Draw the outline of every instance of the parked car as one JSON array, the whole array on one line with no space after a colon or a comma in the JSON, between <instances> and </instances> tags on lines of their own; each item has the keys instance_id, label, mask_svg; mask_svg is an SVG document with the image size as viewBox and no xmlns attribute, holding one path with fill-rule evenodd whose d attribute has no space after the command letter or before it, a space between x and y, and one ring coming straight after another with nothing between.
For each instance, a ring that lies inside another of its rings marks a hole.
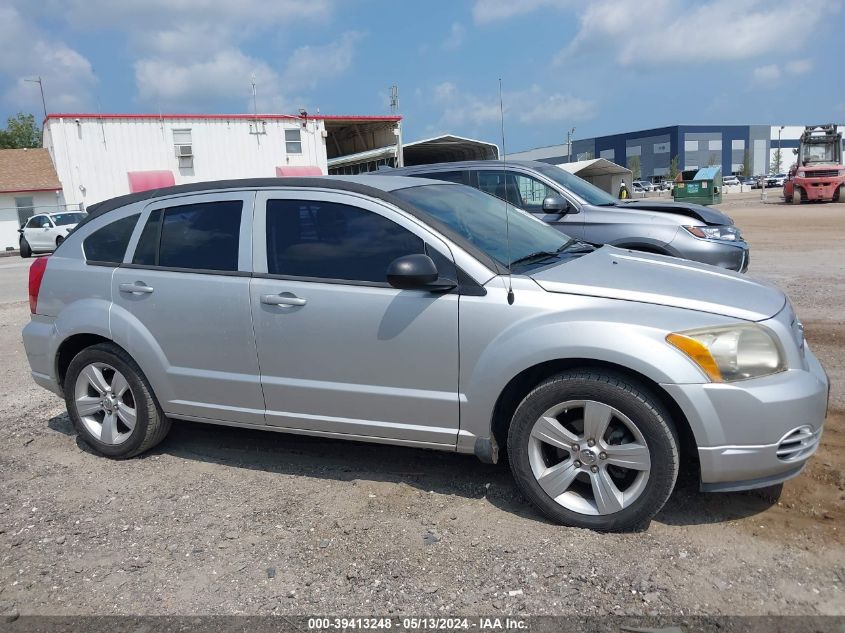
<instances>
[{"instance_id":1,"label":"parked car","mask_svg":"<svg viewBox=\"0 0 845 633\"><path fill-rule=\"evenodd\" d=\"M741 184L739 179L735 175L724 176L722 182L723 186L737 186Z\"/></svg>"},{"instance_id":2,"label":"parked car","mask_svg":"<svg viewBox=\"0 0 845 633\"><path fill-rule=\"evenodd\" d=\"M532 161L469 161L427 165L385 170L377 173L394 176L413 176L445 180L469 185L501 198L547 222L562 232L595 245L608 244L624 248L685 258L743 272L747 269L749 258L748 246L732 219L717 209L696 204L657 200L636 200L622 201L584 180L553 165Z\"/></svg>"},{"instance_id":3,"label":"parked car","mask_svg":"<svg viewBox=\"0 0 845 633\"><path fill-rule=\"evenodd\" d=\"M654 190L654 187L652 183L648 181L636 180L632 183L636 191L637 187L638 188L645 192L649 192Z\"/></svg>"},{"instance_id":4,"label":"parked car","mask_svg":"<svg viewBox=\"0 0 845 633\"><path fill-rule=\"evenodd\" d=\"M783 187L784 184L787 178L787 174L772 174L766 178L766 187Z\"/></svg>"},{"instance_id":5,"label":"parked car","mask_svg":"<svg viewBox=\"0 0 845 633\"><path fill-rule=\"evenodd\" d=\"M174 419L469 453L494 463L503 449L520 490L541 512L556 522L601 530L627 530L646 523L670 497L681 463L696 464L704 490L738 490L774 484L799 474L819 443L828 397L827 376L806 343L791 305L779 290L734 273L696 263L608 247L595 249L472 187L415 178L363 177L264 179L189 184L121 197L97 205L50 257L36 259L29 272L31 320L22 333L34 381L63 397L80 440L102 455L121 460L148 451L165 437Z\"/></svg>"},{"instance_id":6,"label":"parked car","mask_svg":"<svg viewBox=\"0 0 845 633\"><path fill-rule=\"evenodd\" d=\"M19 244L21 257L28 258L34 253L45 253L54 251L57 247L85 216L84 212L62 212L33 215L19 230L20 235Z\"/></svg>"}]
</instances>

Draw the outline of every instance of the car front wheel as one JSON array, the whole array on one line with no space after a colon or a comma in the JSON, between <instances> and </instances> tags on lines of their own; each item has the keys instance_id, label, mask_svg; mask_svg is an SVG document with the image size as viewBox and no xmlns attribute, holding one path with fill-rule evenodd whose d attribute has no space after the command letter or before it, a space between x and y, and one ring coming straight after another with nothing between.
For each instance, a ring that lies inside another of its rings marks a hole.
<instances>
[{"instance_id":1,"label":"car front wheel","mask_svg":"<svg viewBox=\"0 0 845 633\"><path fill-rule=\"evenodd\" d=\"M21 237L19 246L20 256L23 258L28 258L32 256L32 251L30 246L28 242L25 238Z\"/></svg>"},{"instance_id":2,"label":"car front wheel","mask_svg":"<svg viewBox=\"0 0 845 633\"><path fill-rule=\"evenodd\" d=\"M170 421L161 410L141 369L123 349L111 343L102 343L84 349L71 362L66 373L64 389L68 412L80 437L100 454L117 459L133 457L151 448L163 440L170 428Z\"/></svg>"},{"instance_id":3,"label":"car front wheel","mask_svg":"<svg viewBox=\"0 0 845 633\"><path fill-rule=\"evenodd\" d=\"M657 399L642 387L622 376L598 370L575 370L559 374L541 383L522 401L515 414L509 431L508 450L512 472L522 493L547 517L561 524L603 531L622 531L641 528L661 509L673 490L679 467L678 441L667 414Z\"/></svg>"}]
</instances>

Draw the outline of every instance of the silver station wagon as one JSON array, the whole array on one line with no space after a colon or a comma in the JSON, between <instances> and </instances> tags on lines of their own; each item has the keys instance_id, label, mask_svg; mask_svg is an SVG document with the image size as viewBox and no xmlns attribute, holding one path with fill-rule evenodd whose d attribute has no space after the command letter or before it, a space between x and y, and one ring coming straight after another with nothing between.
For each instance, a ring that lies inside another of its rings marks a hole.
<instances>
[{"instance_id":1,"label":"silver station wagon","mask_svg":"<svg viewBox=\"0 0 845 633\"><path fill-rule=\"evenodd\" d=\"M524 212L468 186L415 178L367 176L359 178L267 179L198 183L126 196L98 204L51 256L36 259L30 270L31 321L22 334L35 382L63 397L79 436L99 453L112 458L134 457L161 442L174 419L470 453L492 463L505 451L519 489L546 517L564 524L603 530L626 530L645 525L671 495L681 462L698 469L703 490L728 491L773 485L799 473L818 444L827 407L828 377L804 341L802 328L783 293L740 274L707 265L607 246L597 248L573 239Z\"/></svg>"}]
</instances>

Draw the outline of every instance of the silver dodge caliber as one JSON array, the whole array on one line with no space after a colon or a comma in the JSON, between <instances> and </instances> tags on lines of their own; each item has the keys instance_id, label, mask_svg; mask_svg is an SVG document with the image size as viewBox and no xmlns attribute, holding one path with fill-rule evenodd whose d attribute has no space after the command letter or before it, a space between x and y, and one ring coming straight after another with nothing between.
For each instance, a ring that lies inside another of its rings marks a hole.
<instances>
[{"instance_id":1,"label":"silver dodge caliber","mask_svg":"<svg viewBox=\"0 0 845 633\"><path fill-rule=\"evenodd\" d=\"M804 340L801 326L784 294L742 275L711 266L606 246L597 249L571 238L506 203L467 186L414 178L368 176L359 178L265 179L196 183L121 197L92 206L89 214L51 256L34 260L29 281L32 317L22 334L35 382L63 397L79 436L97 452L112 458L131 458L161 442L174 419L470 453L494 463L504 449L519 489L546 517L563 524L602 530L629 530L646 524L671 495L680 464L687 459L698 471L705 491L731 491L771 485L797 475L818 446L827 405L829 380Z\"/></svg>"}]
</instances>

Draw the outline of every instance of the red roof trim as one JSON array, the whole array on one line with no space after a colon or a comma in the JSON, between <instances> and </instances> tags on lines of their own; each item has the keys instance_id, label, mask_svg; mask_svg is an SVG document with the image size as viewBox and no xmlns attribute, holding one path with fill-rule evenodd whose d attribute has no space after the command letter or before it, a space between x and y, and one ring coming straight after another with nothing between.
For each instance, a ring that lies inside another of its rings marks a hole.
<instances>
[{"instance_id":1,"label":"red roof trim","mask_svg":"<svg viewBox=\"0 0 845 633\"><path fill-rule=\"evenodd\" d=\"M52 119L65 118L76 119L178 119L238 120L271 119L301 120L303 117L297 115L281 114L158 114L122 114L110 113L106 114L88 113L52 113L47 115L45 121ZM396 122L401 121L402 117L390 115L381 116L361 115L334 115L308 114L306 118L332 121L337 120L376 121Z\"/></svg>"},{"instance_id":2,"label":"red roof trim","mask_svg":"<svg viewBox=\"0 0 845 633\"><path fill-rule=\"evenodd\" d=\"M61 191L62 187L60 185L59 187L41 188L20 189L8 190L0 190L0 193L4 194L9 193L21 193L44 192L52 192Z\"/></svg>"}]
</instances>

